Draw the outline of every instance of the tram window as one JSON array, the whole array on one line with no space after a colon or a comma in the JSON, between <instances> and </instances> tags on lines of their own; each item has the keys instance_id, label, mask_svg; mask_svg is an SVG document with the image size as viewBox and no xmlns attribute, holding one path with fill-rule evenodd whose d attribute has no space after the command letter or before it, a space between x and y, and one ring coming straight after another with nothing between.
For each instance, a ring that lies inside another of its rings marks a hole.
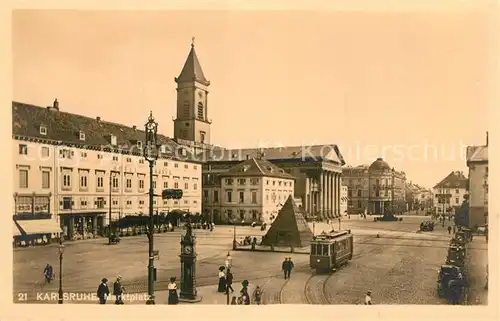
<instances>
[{"instance_id":1,"label":"tram window","mask_svg":"<svg viewBox=\"0 0 500 321\"><path fill-rule=\"evenodd\" d=\"M322 245L322 255L324 256L328 256L329 254L328 247L330 246L326 245Z\"/></svg>"},{"instance_id":2,"label":"tram window","mask_svg":"<svg viewBox=\"0 0 500 321\"><path fill-rule=\"evenodd\" d=\"M316 248L316 244L311 244L311 255L316 255L317 253Z\"/></svg>"}]
</instances>

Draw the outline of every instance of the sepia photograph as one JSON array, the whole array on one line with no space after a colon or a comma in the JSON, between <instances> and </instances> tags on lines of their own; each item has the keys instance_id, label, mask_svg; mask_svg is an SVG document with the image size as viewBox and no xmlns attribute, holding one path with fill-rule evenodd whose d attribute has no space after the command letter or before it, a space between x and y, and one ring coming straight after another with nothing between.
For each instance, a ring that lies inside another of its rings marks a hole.
<instances>
[{"instance_id":1,"label":"sepia photograph","mask_svg":"<svg viewBox=\"0 0 500 321\"><path fill-rule=\"evenodd\" d=\"M13 304L156 305L393 305L488 306L488 189L489 108L492 56L491 23L486 10L429 11L353 10L348 11L128 10L66 10L18 9L12 11L12 151L13 161L12 202Z\"/></svg>"}]
</instances>

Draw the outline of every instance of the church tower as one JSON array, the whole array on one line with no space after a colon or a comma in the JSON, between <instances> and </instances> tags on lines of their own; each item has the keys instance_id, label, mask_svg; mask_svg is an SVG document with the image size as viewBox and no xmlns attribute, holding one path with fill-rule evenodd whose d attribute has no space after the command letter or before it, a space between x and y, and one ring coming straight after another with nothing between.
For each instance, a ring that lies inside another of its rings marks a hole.
<instances>
[{"instance_id":1,"label":"church tower","mask_svg":"<svg viewBox=\"0 0 500 321\"><path fill-rule=\"evenodd\" d=\"M178 140L185 140L198 143L210 144L210 128L211 122L207 117L207 101L208 89L210 82L205 78L194 48L194 37L189 54L182 70L179 76L174 79L177 84L177 116L174 122L174 139Z\"/></svg>"}]
</instances>

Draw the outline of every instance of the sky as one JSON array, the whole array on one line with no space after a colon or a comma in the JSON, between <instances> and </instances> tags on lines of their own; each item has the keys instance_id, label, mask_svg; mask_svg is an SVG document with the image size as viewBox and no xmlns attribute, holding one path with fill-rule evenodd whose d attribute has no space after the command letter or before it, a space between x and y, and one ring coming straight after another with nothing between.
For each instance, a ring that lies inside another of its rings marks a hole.
<instances>
[{"instance_id":1,"label":"sky","mask_svg":"<svg viewBox=\"0 0 500 321\"><path fill-rule=\"evenodd\" d=\"M392 166L405 172L409 181L431 188L453 170L467 171L464 146L485 144L491 90L492 40L488 17L481 11L408 12L368 11L100 11L15 10L12 17L13 100L48 107L57 96L60 110L125 124L143 126L151 110L160 124L159 131L171 138L176 109L176 86L174 79L180 72L190 49L191 39L195 36L195 47L205 75L211 82L208 100L208 118L212 120L211 143L230 148L338 144L348 165L369 164L381 156Z\"/></svg>"}]
</instances>

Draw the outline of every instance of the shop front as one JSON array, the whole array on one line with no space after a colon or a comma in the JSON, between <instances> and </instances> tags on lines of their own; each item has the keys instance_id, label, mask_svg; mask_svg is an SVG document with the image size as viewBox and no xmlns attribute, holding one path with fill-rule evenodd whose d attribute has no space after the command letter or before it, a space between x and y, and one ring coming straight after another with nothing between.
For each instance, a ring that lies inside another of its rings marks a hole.
<instances>
[{"instance_id":1,"label":"shop front","mask_svg":"<svg viewBox=\"0 0 500 321\"><path fill-rule=\"evenodd\" d=\"M60 219L64 234L66 240L78 240L96 238L104 235L104 230L105 224L104 220L105 212L83 212L77 213L74 212L66 214L60 214Z\"/></svg>"}]
</instances>

